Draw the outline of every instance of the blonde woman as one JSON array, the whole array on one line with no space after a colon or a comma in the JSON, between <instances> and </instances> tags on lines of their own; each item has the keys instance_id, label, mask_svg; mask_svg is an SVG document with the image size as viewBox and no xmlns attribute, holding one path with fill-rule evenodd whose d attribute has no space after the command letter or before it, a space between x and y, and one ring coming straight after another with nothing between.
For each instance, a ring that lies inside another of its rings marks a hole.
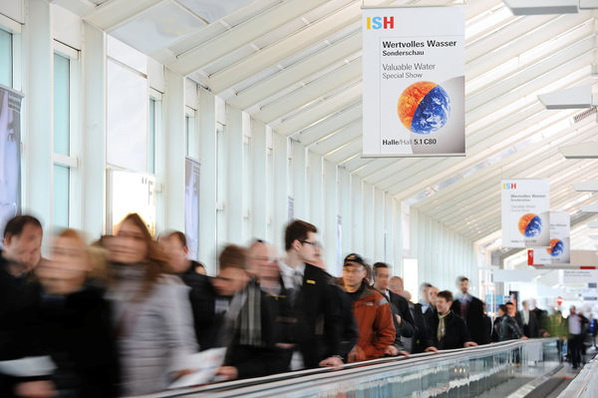
<instances>
[{"instance_id":1,"label":"blonde woman","mask_svg":"<svg viewBox=\"0 0 598 398\"><path fill-rule=\"evenodd\" d=\"M147 394L163 390L177 377L190 371L180 367L187 355L198 351L193 325L192 313L188 297L189 289L177 277L165 274L166 264L157 244L152 238L144 222L138 214L133 213L126 216L108 246L110 251L112 282L107 294L114 307L114 319L121 365L121 393L126 396Z\"/></svg>"}]
</instances>

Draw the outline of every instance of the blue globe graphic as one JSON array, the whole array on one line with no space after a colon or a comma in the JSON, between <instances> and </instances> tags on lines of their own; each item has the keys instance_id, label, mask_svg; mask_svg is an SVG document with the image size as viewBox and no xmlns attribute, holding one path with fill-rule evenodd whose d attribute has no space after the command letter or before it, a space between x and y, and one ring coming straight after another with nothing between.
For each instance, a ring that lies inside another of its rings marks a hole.
<instances>
[{"instance_id":1,"label":"blue globe graphic","mask_svg":"<svg viewBox=\"0 0 598 398\"><path fill-rule=\"evenodd\" d=\"M542 228L542 221L540 217L536 216L530 220L525 230L525 237L532 238L537 236L540 235Z\"/></svg>"},{"instance_id":2,"label":"blue globe graphic","mask_svg":"<svg viewBox=\"0 0 598 398\"><path fill-rule=\"evenodd\" d=\"M551 256L556 257L562 255L564 252L564 245L563 241L559 240L554 246L552 249L551 254Z\"/></svg>"},{"instance_id":3,"label":"blue globe graphic","mask_svg":"<svg viewBox=\"0 0 598 398\"><path fill-rule=\"evenodd\" d=\"M411 131L418 134L429 134L438 130L443 127L446 123L450 114L451 109L450 98L447 92L438 84L422 99L415 112L411 125Z\"/></svg>"}]
</instances>

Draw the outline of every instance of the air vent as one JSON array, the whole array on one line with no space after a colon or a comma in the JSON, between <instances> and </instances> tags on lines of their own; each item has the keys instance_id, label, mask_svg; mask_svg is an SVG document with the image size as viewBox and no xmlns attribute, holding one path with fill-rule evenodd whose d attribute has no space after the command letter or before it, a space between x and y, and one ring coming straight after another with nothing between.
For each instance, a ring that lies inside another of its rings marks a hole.
<instances>
[{"instance_id":1,"label":"air vent","mask_svg":"<svg viewBox=\"0 0 598 398\"><path fill-rule=\"evenodd\" d=\"M573 117L574 123L578 123L584 119L585 119L598 112L598 107L594 106L584 111L579 113Z\"/></svg>"}]
</instances>

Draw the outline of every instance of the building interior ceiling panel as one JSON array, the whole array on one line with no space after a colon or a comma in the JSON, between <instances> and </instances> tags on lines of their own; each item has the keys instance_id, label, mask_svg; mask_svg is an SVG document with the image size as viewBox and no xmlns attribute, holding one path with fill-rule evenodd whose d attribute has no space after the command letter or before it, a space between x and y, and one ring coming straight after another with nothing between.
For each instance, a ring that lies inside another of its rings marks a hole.
<instances>
[{"instance_id":1,"label":"building interior ceiling panel","mask_svg":"<svg viewBox=\"0 0 598 398\"><path fill-rule=\"evenodd\" d=\"M507 178L549 178L551 182L551 208L571 212L577 230L589 231L584 225L594 215L580 213L580 207L598 201L591 193L574 191L570 184L598 178L597 160L566 160L559 151L560 146L597 140L597 112L579 120L573 120L583 109L545 110L537 95L581 85L592 85L594 93L598 88L591 66L597 64L597 10L581 10L578 14L516 16L499 0L466 0L466 158L361 158L362 130L361 7L400 6L459 5L464 1L434 0L238 0L225 2L214 0L112 0L92 3L86 0L55 0L59 4L79 14L87 21L198 83L255 118L270 125L276 132L300 142L312 151L437 220L471 240L487 246L495 245L500 235L500 180ZM144 31L135 27L154 24L156 40L144 46Z\"/></svg>"}]
</instances>

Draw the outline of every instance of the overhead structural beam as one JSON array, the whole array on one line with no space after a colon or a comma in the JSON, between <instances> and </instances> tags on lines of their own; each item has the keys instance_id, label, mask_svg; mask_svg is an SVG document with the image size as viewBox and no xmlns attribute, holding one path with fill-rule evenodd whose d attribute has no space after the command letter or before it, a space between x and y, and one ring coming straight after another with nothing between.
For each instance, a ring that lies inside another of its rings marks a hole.
<instances>
[{"instance_id":1,"label":"overhead structural beam","mask_svg":"<svg viewBox=\"0 0 598 398\"><path fill-rule=\"evenodd\" d=\"M579 0L579 8L580 10L589 9L594 9L598 8L598 0Z\"/></svg>"},{"instance_id":2,"label":"overhead structural beam","mask_svg":"<svg viewBox=\"0 0 598 398\"><path fill-rule=\"evenodd\" d=\"M95 7L91 13L84 16L84 20L100 29L105 31L121 23L130 19L152 7L162 2L162 0L138 0L134 1L114 0L103 3L99 6Z\"/></svg>"},{"instance_id":3,"label":"overhead structural beam","mask_svg":"<svg viewBox=\"0 0 598 398\"><path fill-rule=\"evenodd\" d=\"M590 228L598 228L598 221L593 221L591 222L590 222L586 225Z\"/></svg>"},{"instance_id":4,"label":"overhead structural beam","mask_svg":"<svg viewBox=\"0 0 598 398\"><path fill-rule=\"evenodd\" d=\"M579 192L598 192L598 180L589 180L591 181L587 181L574 183L572 185L575 190Z\"/></svg>"},{"instance_id":5,"label":"overhead structural beam","mask_svg":"<svg viewBox=\"0 0 598 398\"><path fill-rule=\"evenodd\" d=\"M598 142L593 141L591 142L586 142L570 145L563 146L559 147L559 150L564 157L568 159L594 159L598 158Z\"/></svg>"},{"instance_id":6,"label":"overhead structural beam","mask_svg":"<svg viewBox=\"0 0 598 398\"><path fill-rule=\"evenodd\" d=\"M581 86L539 95L538 96L539 99L546 108L550 110L557 109L574 109L589 108L597 102L598 102L598 98L592 94L592 87L588 85L586 86Z\"/></svg>"},{"instance_id":7,"label":"overhead structural beam","mask_svg":"<svg viewBox=\"0 0 598 398\"><path fill-rule=\"evenodd\" d=\"M184 53L177 56L177 60L168 66L182 75L186 75L215 61L233 51L259 38L301 16L325 4L326 0L304 0L297 2L285 2L270 8L259 16L248 20L230 29L214 38L195 47Z\"/></svg>"},{"instance_id":8,"label":"overhead structural beam","mask_svg":"<svg viewBox=\"0 0 598 398\"><path fill-rule=\"evenodd\" d=\"M504 0L505 5L510 8L514 15L529 15L552 14L578 13L579 0Z\"/></svg>"},{"instance_id":9,"label":"overhead structural beam","mask_svg":"<svg viewBox=\"0 0 598 398\"><path fill-rule=\"evenodd\" d=\"M588 205L579 207L582 212L591 213L598 213L598 202Z\"/></svg>"}]
</instances>

